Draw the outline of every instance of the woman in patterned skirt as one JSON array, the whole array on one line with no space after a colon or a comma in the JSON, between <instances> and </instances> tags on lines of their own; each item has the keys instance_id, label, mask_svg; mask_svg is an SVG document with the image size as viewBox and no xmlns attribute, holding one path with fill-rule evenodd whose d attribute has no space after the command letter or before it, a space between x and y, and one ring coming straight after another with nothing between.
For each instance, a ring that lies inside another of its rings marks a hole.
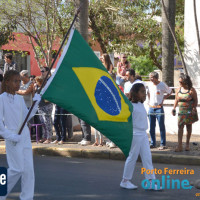
<instances>
[{"instance_id":1,"label":"woman in patterned skirt","mask_svg":"<svg viewBox=\"0 0 200 200\"><path fill-rule=\"evenodd\" d=\"M190 78L188 75L182 74L179 79L180 87L177 91L176 94L174 106L172 113L174 116L176 112L176 110L175 110L177 105L179 106L178 121L178 146L175 150L175 152L181 152L182 150L182 143L183 131L184 125L186 125L187 131L186 142L185 151L189 151L189 143L192 131L192 124L197 121L198 121L197 108L196 109L198 102L196 90L192 87L192 83Z\"/></svg>"}]
</instances>

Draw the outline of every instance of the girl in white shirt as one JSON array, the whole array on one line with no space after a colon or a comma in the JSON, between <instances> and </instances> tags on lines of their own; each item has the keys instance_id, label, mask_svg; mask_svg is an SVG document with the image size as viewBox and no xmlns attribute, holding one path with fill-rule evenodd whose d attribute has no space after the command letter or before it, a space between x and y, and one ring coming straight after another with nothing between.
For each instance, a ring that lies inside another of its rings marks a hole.
<instances>
[{"instance_id":1,"label":"girl in white shirt","mask_svg":"<svg viewBox=\"0 0 200 200\"><path fill-rule=\"evenodd\" d=\"M139 155L140 155L142 161L143 167L146 169L153 170L152 157L149 145L149 140L146 131L148 129L147 114L143 104L146 98L146 91L144 85L141 83L135 83L131 89L130 94L130 101L132 102L133 108L132 118L133 124L133 138L131 147L128 158L126 160L124 168L123 177L123 178L120 184L120 187L127 189L137 189L137 186L131 183L131 181L136 163ZM147 189L152 189L156 190L160 189L156 185L152 186L151 181L153 179L155 179L155 175L154 173L146 174L145 172L145 179L146 179L150 180L150 187Z\"/></svg>"},{"instance_id":2,"label":"girl in white shirt","mask_svg":"<svg viewBox=\"0 0 200 200\"><path fill-rule=\"evenodd\" d=\"M10 70L5 73L3 82L2 83L2 93L0 96L0 135L5 139L6 147L6 153L8 166L9 166L8 170L7 196L11 191L12 189L21 177L21 189L20 200L33 200L34 192L34 183L35 179L34 176L33 159L31 142L30 137L30 133L26 124L22 131L21 135L18 135L19 130L24 120L27 115L28 111L22 96L16 94L20 87L21 78L18 72L14 70ZM32 99L37 101L29 118L33 117L37 109L37 106L40 100L39 95L37 95ZM2 200L6 199L7 195L0 198Z\"/></svg>"}]
</instances>

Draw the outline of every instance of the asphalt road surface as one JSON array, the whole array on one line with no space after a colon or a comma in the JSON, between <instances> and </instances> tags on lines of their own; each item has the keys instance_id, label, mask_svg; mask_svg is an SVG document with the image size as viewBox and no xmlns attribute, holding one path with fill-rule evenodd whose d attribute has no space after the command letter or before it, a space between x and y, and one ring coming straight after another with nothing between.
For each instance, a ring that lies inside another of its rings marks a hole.
<instances>
[{"instance_id":1,"label":"asphalt road surface","mask_svg":"<svg viewBox=\"0 0 200 200\"><path fill-rule=\"evenodd\" d=\"M144 175L141 175L141 163L137 163L135 170L134 176L132 181L134 184L139 186L137 190L132 190L120 189L119 184L123 173L124 161L105 160L85 159L73 158L57 157L35 156L34 158L36 182L35 189L35 196L34 200L108 200L175 200L179 199L184 200L193 200L200 199L200 197L196 197L198 192L200 195L200 190L193 187L192 189L184 189L181 187L180 189L166 189L162 191L147 191L142 188L141 184L144 179ZM184 166L178 165L154 164L155 169L161 169L164 173L164 168L175 169L194 169L194 175L177 175L175 174L171 175L167 174L165 177L169 182L173 179L177 179L181 181L185 179L192 181L200 179L199 167L190 165ZM14 200L19 199L20 185L19 181L7 199L10 200ZM7 167L5 155L0 155L0 167ZM157 179L162 180L163 173L155 176ZM170 182L170 188L172 187Z\"/></svg>"}]
</instances>

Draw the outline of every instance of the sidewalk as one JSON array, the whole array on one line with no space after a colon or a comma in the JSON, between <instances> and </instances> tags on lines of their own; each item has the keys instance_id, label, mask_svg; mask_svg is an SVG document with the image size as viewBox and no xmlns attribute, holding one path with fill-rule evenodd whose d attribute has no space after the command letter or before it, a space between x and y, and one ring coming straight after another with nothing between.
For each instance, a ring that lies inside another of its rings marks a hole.
<instances>
[{"instance_id":1,"label":"sidewalk","mask_svg":"<svg viewBox=\"0 0 200 200\"><path fill-rule=\"evenodd\" d=\"M74 157L91 158L104 159L125 160L125 157L119 148L115 148L109 149L111 148L105 146L101 147L89 145L87 146L82 146L77 143L81 141L81 137L82 133L80 132L74 132L73 139L68 141L63 145L53 144L43 144L39 143L37 144L35 140L32 140L33 149L34 155L47 156L55 156ZM188 165L200 165L200 137L195 134L191 136L190 145L190 151L174 152L175 147L177 144L177 134L171 134L167 133L167 149L163 150L158 150L158 148L152 149L152 155L154 164L155 163L177 164ZM0 140L0 153L3 154L5 153L5 142L2 140ZM157 144L159 147L160 140L160 136L161 135L157 134ZM183 144L183 148L184 150L186 137L184 134L183 139L184 143ZM92 145L94 142L94 134L92 133ZM197 143L197 145L194 145L193 142ZM55 140L55 135L54 138Z\"/></svg>"}]
</instances>

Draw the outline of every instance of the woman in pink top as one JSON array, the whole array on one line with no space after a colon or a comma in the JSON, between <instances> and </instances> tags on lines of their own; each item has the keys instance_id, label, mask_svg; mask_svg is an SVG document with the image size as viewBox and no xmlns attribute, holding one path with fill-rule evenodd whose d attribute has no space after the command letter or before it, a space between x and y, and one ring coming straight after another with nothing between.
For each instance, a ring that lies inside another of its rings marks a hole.
<instances>
[{"instance_id":1,"label":"woman in pink top","mask_svg":"<svg viewBox=\"0 0 200 200\"><path fill-rule=\"evenodd\" d=\"M122 54L121 59L120 63L119 61L117 65L117 70L116 83L119 85L121 85L125 82L126 78L126 72L129 68L130 70L131 65L130 64L127 60L127 56L124 54Z\"/></svg>"}]
</instances>

